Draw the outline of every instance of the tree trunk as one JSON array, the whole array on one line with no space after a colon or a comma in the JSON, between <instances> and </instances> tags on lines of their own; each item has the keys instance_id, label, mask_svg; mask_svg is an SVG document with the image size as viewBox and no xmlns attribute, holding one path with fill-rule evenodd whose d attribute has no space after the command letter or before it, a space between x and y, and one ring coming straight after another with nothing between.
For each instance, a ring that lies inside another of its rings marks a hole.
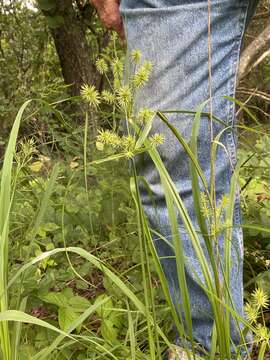
<instances>
[{"instance_id":1,"label":"tree trunk","mask_svg":"<svg viewBox=\"0 0 270 360\"><path fill-rule=\"evenodd\" d=\"M40 7L43 13L46 17L53 37L57 53L60 61L63 77L66 84L70 86L70 93L73 95L79 95L82 84L93 84L99 87L100 77L96 71L94 66L90 59L91 57L91 50L87 42L86 35L86 31L87 27L80 17L79 9L75 9L72 0L55 0L52 6L44 6L44 1L39 1ZM90 11L88 11L89 21L93 15L93 11L90 7Z\"/></svg>"}]
</instances>

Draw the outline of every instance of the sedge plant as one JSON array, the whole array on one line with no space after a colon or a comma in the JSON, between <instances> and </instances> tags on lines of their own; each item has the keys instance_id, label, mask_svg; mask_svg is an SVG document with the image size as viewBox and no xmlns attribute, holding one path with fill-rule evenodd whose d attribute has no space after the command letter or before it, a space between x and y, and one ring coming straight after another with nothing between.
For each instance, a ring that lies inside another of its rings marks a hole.
<instances>
[{"instance_id":1,"label":"sedge plant","mask_svg":"<svg viewBox=\"0 0 270 360\"><path fill-rule=\"evenodd\" d=\"M181 337L191 343L191 349L186 349L190 359L194 358L198 345L193 338L192 319L185 269L186 264L181 235L178 231L177 214L181 217L201 267L204 281L198 278L199 283L207 295L213 311L213 325L212 348L210 354L204 353L202 348L201 357L207 359L232 359L231 348L241 357L240 351L230 340L230 320L231 316L238 323L244 346L247 348L249 344L245 344L245 333L250 330L255 333L255 340L260 346L260 359L262 359L269 344L269 334L265 324L259 325L258 319L269 302L267 296L257 289L246 307L248 318L244 319L237 314L230 296L231 242L233 223L233 207L236 191L239 166L235 170L232 178L230 191L219 204L215 204L214 185L210 185L210 190L198 160L197 147L197 140L201 117L210 117L204 110L205 104L200 105L194 113L194 123L189 144L185 139L170 123L169 114L176 111L161 112L145 108L135 113L133 103L134 96L149 79L152 65L148 62L141 63L141 55L139 51L132 51L131 58L132 70L123 82L123 62L117 58L112 63L114 78L113 83L107 75L108 65L104 59L98 59L97 69L107 77L109 88L100 94L94 87L86 85L82 88L82 96L88 103L90 112L98 111L103 101L113 107L113 129L100 130L96 140L96 146L99 151L110 147L111 156L88 163L84 149L84 166L77 171L83 171L86 183L86 170L89 165L118 160L122 158L130 159L132 166L132 175L130 179L130 188L137 212L138 230L138 239L140 247L140 263L143 282L143 299L142 301L121 276L102 261L84 249L66 246L41 253L22 266L12 278L8 279L9 226L13 195L16 188L16 182L12 181L12 170L18 132L23 113L29 102L25 103L19 111L14 123L7 148L1 173L0 215L0 339L1 349L0 358L4 360L20 360L19 350L23 323L41 326L54 331L57 335L52 343L35 354L32 360L49 359L56 359L64 348L77 344L96 354L92 359L120 359L119 353L127 359L162 359L171 343L161 326L157 322L157 308L151 280L151 264L154 263L170 314ZM126 314L128 326L125 342L118 346L103 340L99 335L91 331L80 334L73 332L79 327L93 314L99 312L110 301L110 297L101 298L81 313L64 331L47 322L26 313L27 298L23 298L18 294L17 309L10 309L9 290L29 268L45 259L61 254L75 254L89 262L106 276L126 299L126 309L119 309ZM139 182L144 180L137 175L134 157L146 151L158 170L164 192L173 236L171 245L174 249L179 285L183 301L179 312L172 302L163 269L152 240L153 234L143 210L140 197ZM189 156L194 201L199 225L207 251L208 258L203 249L201 240L189 216L182 200L158 152L158 146L164 142L164 135L158 133L150 135L151 128L156 115L165 123ZM36 231L46 210L46 205L59 174L57 165L53 171L46 191L44 195L32 234L31 243L35 241ZM214 244L222 231L225 237L225 253L222 262L220 254L216 254ZM211 158L214 163L221 135L226 128L212 140ZM137 337L142 332L147 334L147 347L142 347L139 343ZM127 130L125 134L119 134L120 122L124 117ZM86 149L87 137L85 133L84 144ZM213 121L221 121L213 116ZM213 173L211 181L215 182Z\"/></svg>"},{"instance_id":2,"label":"sedge plant","mask_svg":"<svg viewBox=\"0 0 270 360\"><path fill-rule=\"evenodd\" d=\"M203 275L203 282L198 278L198 282L207 295L213 311L213 333L211 350L210 354L202 353L205 358L216 359L232 359L232 349L240 360L242 349L249 353L251 344L246 344L246 336L249 331L259 332L251 322L237 314L230 293L230 276L232 269L231 259L234 206L237 189L237 183L241 164L237 165L232 175L229 193L218 204L215 195L215 168L216 154L219 146L223 146L220 140L223 134L227 131L233 130L221 120L203 110L208 102L202 103L195 112L182 110L154 111L150 109L141 109L135 113L133 107L133 100L140 88L148 81L151 68L151 64L147 62L141 63L141 53L136 50L131 53L129 62L132 66L132 71L128 71L124 82L119 82L120 71L116 73L118 81L110 85L112 92L102 92L100 99L115 105L126 122L127 134L121 136L112 130L101 130L97 138L97 148L109 147L115 150L115 154L109 157L105 161L126 157L131 159L133 174L131 181L131 190L136 206L138 217L138 225L142 267L144 282L145 302L154 314L155 305L151 293L148 252L150 251L158 273L165 296L178 332L181 337L189 340L192 346L191 351L187 349L188 357L193 358L198 345L194 341L192 331L192 317L185 273L185 266L190 266L185 260L182 241L177 222L177 214L181 218L200 264ZM172 245L174 249L177 268L179 285L182 299L181 310L177 312L171 300L164 274L152 240L152 231L145 217L141 203L138 183L141 179L137 175L134 157L143 152L147 152L158 170L166 199L167 209L171 223ZM199 226L207 251L207 257L203 249L201 240L190 218L183 202L158 152L157 146L165 141L163 134L149 135L155 116L159 117L178 140L179 146L183 147L190 159L190 174L192 182L193 200ZM224 128L211 141L211 177L209 186L198 161L197 140L202 117L221 124ZM185 139L170 122L167 114L178 113L194 114L194 120L189 144ZM154 342L152 325L148 323L149 344L151 360L161 356L158 347L158 340ZM233 343L231 339L231 318L236 322L242 343L241 348ZM217 245L220 235L224 236L224 255L221 255ZM91 104L96 104L97 93L91 98L83 91L82 95ZM264 353L268 345L269 336L267 332L262 347L261 353Z\"/></svg>"}]
</instances>

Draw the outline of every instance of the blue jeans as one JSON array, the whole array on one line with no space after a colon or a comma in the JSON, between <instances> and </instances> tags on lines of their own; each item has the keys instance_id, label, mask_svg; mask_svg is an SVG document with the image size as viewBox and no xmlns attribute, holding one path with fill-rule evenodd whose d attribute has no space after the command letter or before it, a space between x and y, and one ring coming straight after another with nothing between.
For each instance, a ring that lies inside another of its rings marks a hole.
<instances>
[{"instance_id":1,"label":"blue jeans","mask_svg":"<svg viewBox=\"0 0 270 360\"><path fill-rule=\"evenodd\" d=\"M148 107L152 109L169 110L176 109L195 110L198 105L209 98L208 4L207 0L121 0L121 9L127 38L128 50L138 49L142 52L143 58L153 63L153 70L149 81L139 92L135 102L136 107ZM211 70L212 112L229 126L234 127L235 115L234 103L224 98L224 95L234 97L237 71L242 39L246 25L256 6L257 0L211 0ZM194 339L207 350L210 350L213 323L209 301L198 281L197 275L201 276L200 267L193 248L180 219L179 220L179 230L183 240L185 256L192 266L186 268L186 277L190 297ZM169 173L172 178L193 222L198 223L194 209L188 157L172 133L162 121L157 118L154 122L152 131L165 134L165 143L159 147L159 152ZM155 202L154 206L148 190L140 188L144 210L152 228L170 242L171 238L170 223L163 191L157 171L150 158L145 155L138 163L139 174L144 176L150 186ZM221 138L222 146L218 147L215 169L215 182L217 203L229 191L231 178L236 159L236 143L235 132L228 129ZM232 259L233 265L230 282L232 299L238 313L243 317L243 285L242 276L243 246L241 229L237 226L233 228L232 249ZM181 300L173 249L162 238L155 235L154 242L162 263L172 298L176 306ZM202 120L198 140L199 161L209 183L210 181L210 149L211 137L208 120ZM188 141L194 116L178 113L168 115L170 121ZM237 196L234 212L234 223L238 226L241 222L239 199ZM240 340L236 326L232 322L231 331L232 340L237 346ZM214 137L222 129L221 125L214 122L213 127ZM197 269L196 277L192 269Z\"/></svg>"}]
</instances>

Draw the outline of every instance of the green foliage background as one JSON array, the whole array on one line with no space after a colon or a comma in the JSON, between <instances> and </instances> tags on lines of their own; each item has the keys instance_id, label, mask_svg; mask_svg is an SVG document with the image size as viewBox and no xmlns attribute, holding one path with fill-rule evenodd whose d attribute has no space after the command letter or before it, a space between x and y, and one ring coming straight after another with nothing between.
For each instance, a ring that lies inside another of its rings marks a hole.
<instances>
[{"instance_id":1,"label":"green foliage background","mask_svg":"<svg viewBox=\"0 0 270 360\"><path fill-rule=\"evenodd\" d=\"M67 245L81 247L99 258L123 280L142 301L144 297L136 212L130 192L128 160L124 159L112 163L92 164L85 175L83 168L85 158L92 159L113 155L113 151L101 152L92 141L86 150L82 140L85 135L84 120L80 111L74 112L73 103L78 104L83 110L82 100L77 98L69 99L68 87L64 83L59 62L49 29L59 25L61 18L45 18L40 11L33 11L21 1L1 3L0 90L0 116L1 132L0 143L2 156L8 139L8 134L19 106L27 99L36 98L44 100L40 106L31 105L23 120L16 152L13 176L17 183L11 214L10 239L9 278L16 274L22 265L43 252ZM47 258L30 268L10 289L10 309L16 309L20 299L27 299L26 312L59 327L63 331L91 305L104 300L104 305L74 331L74 335L92 337L100 343L91 346L83 341L60 347L52 353L50 359L87 359L110 358L99 346L113 352L118 359L147 359L149 345L146 333L146 321L119 291L108 276L76 255L60 253L53 257ZM240 123L239 136L239 161L243 163L240 181L244 224L250 225L244 229L246 255L245 270L245 295L248 300L253 289L259 286L269 293L270 275L270 235L257 226L270 227L270 142L267 107L261 98L249 104L263 125L254 124L247 112L239 112ZM30 325L25 327L19 346L19 360L32 359L36 353L53 342L57 335L51 330ZM114 35L105 48L100 49L98 38L105 35L95 16L92 26L96 29L95 34L88 32L88 41L93 51L90 55L94 61L101 56L109 63L113 62L116 52L121 58L123 49ZM169 311L153 264L151 263L151 282L157 307L156 320L165 333L172 333L172 321L168 315ZM100 128L121 130L111 106L103 104L93 115ZM269 87L269 64L267 59L258 71L264 79L264 91ZM53 10L54 1L38 0L42 10ZM130 341L132 331L136 332L136 354L130 354ZM247 141L244 127L248 124L254 129L254 135ZM57 179L53 181L50 176L57 162L58 166ZM245 81L252 86L257 84L252 73ZM100 91L109 87L105 76ZM113 70L107 75L111 80ZM161 343L164 350L167 344ZM263 106L265 116L260 110ZM88 137L92 138L87 128Z\"/></svg>"}]
</instances>

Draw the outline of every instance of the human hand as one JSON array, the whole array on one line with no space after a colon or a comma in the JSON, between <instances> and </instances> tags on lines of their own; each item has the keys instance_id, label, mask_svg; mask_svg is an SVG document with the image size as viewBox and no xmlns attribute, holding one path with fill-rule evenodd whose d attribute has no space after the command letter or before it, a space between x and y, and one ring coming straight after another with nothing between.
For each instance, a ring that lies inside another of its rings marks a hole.
<instances>
[{"instance_id":1,"label":"human hand","mask_svg":"<svg viewBox=\"0 0 270 360\"><path fill-rule=\"evenodd\" d=\"M126 39L125 38L123 23L120 14L119 10L119 6L120 0L91 0L91 2L96 9L98 13L100 19L104 26L109 29L116 31L119 35L122 40Z\"/></svg>"}]
</instances>

